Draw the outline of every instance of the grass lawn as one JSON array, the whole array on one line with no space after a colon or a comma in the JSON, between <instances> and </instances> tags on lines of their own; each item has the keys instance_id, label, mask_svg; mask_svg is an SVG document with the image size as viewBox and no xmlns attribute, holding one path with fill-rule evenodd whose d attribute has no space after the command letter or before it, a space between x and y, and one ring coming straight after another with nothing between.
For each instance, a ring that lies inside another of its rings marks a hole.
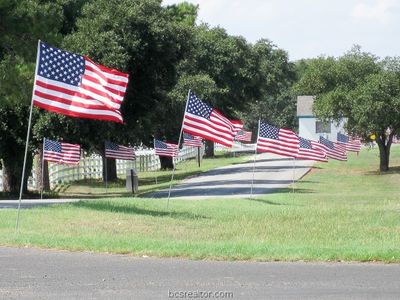
<instances>
[{"instance_id":1,"label":"grass lawn","mask_svg":"<svg viewBox=\"0 0 400 300\"><path fill-rule=\"evenodd\" d=\"M316 164L314 169L295 185L296 194L290 193L291 189L285 189L280 192L253 199L198 200L194 201L170 200L170 211L166 210L166 200L131 198L107 199L31 209L21 211L20 230L16 235L14 231L16 210L0 210L0 245L25 246L132 254L165 257L185 257L196 259L256 260L363 261L400 262L400 147L393 147L391 158L392 171L384 175L376 172L379 163L377 150L363 151L359 157L351 153L348 163L332 161L326 164Z\"/></svg>"}]
</instances>

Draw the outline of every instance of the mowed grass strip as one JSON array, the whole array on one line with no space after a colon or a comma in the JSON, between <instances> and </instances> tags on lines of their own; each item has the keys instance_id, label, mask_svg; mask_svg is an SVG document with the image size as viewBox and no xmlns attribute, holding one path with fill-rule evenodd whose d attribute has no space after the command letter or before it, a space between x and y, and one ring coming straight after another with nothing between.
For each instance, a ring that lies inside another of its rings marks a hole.
<instances>
[{"instance_id":1,"label":"mowed grass strip","mask_svg":"<svg viewBox=\"0 0 400 300\"><path fill-rule=\"evenodd\" d=\"M0 245L36 247L143 255L162 257L184 257L195 259L286 261L302 260L311 261L367 261L400 262L400 167L394 167L392 172L382 175L377 172L378 162L378 150L364 151L358 156L350 153L348 162L330 162L326 164L316 164L314 169L295 185L296 194L291 194L291 188L283 189L276 193L253 199L195 200L170 200L170 210L166 209L166 200L133 198L94 200L71 204L25 210L21 212L20 230L18 234L14 233L16 210L0 210ZM400 147L392 147L391 166L400 166Z\"/></svg>"}]
</instances>

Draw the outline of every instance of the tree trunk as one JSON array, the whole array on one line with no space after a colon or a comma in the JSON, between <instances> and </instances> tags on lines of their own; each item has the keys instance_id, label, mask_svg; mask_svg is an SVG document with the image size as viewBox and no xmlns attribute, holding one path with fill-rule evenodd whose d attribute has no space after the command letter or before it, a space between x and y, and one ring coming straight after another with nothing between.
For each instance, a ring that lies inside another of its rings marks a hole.
<instances>
[{"instance_id":1,"label":"tree trunk","mask_svg":"<svg viewBox=\"0 0 400 300\"><path fill-rule=\"evenodd\" d=\"M116 159L109 158L105 158L104 154L103 157L103 180L105 183L107 179L108 182L112 181L116 181L117 177L116 160ZM107 166L107 170L106 168Z\"/></svg>"},{"instance_id":2,"label":"tree trunk","mask_svg":"<svg viewBox=\"0 0 400 300\"><path fill-rule=\"evenodd\" d=\"M393 136L393 132L392 135L391 133L386 141L386 136L383 134L379 135L376 140L377 144L379 148L380 156L380 170L381 172L385 172L389 170L390 149L391 147Z\"/></svg>"},{"instance_id":3,"label":"tree trunk","mask_svg":"<svg viewBox=\"0 0 400 300\"><path fill-rule=\"evenodd\" d=\"M3 191L8 192L14 194L18 194L20 191L21 179L23 164L23 158L18 159L17 156L9 159L3 158L2 162L3 174ZM23 193L27 193L27 180L30 175L32 167L32 156L28 154L26 165L24 182L23 189Z\"/></svg>"},{"instance_id":4,"label":"tree trunk","mask_svg":"<svg viewBox=\"0 0 400 300\"><path fill-rule=\"evenodd\" d=\"M3 162L3 191L6 192L13 193L17 194L20 188L20 178L21 174L18 176L14 173L12 167L11 167L5 162ZM26 191L26 187L24 187L24 191Z\"/></svg>"},{"instance_id":5,"label":"tree trunk","mask_svg":"<svg viewBox=\"0 0 400 300\"><path fill-rule=\"evenodd\" d=\"M43 177L42 176L42 153L43 149L42 145L43 144L39 145L39 149L38 153L35 158L36 164L35 169L36 183L36 189L41 192L42 185L43 184L43 190L47 192L50 191L50 185L49 176L48 163L45 159L43 169ZM42 177L43 179L43 183L42 183Z\"/></svg>"},{"instance_id":6,"label":"tree trunk","mask_svg":"<svg viewBox=\"0 0 400 300\"><path fill-rule=\"evenodd\" d=\"M161 166L161 170L170 170L174 168L173 162L173 158L172 157L160 156L159 157Z\"/></svg>"},{"instance_id":7,"label":"tree trunk","mask_svg":"<svg viewBox=\"0 0 400 300\"><path fill-rule=\"evenodd\" d=\"M213 158L214 156L214 142L210 141L207 140L205 144L205 157L208 158Z\"/></svg>"}]
</instances>

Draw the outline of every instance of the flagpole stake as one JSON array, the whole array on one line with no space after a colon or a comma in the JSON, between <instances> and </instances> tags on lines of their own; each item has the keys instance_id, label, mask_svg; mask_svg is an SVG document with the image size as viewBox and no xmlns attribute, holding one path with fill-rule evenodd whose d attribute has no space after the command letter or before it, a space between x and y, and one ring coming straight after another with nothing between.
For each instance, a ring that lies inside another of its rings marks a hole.
<instances>
[{"instance_id":1,"label":"flagpole stake","mask_svg":"<svg viewBox=\"0 0 400 300\"><path fill-rule=\"evenodd\" d=\"M293 157L293 180L292 184L293 194L295 193L295 189L294 185L295 181L295 165L296 159L297 158Z\"/></svg>"},{"instance_id":2,"label":"flagpole stake","mask_svg":"<svg viewBox=\"0 0 400 300\"><path fill-rule=\"evenodd\" d=\"M257 139L256 141L254 157L253 166L252 182L251 187L251 200L253 197L253 189L254 183L255 169L256 161L257 147L259 134L260 128L260 120L259 118L258 127Z\"/></svg>"},{"instance_id":3,"label":"flagpole stake","mask_svg":"<svg viewBox=\"0 0 400 300\"><path fill-rule=\"evenodd\" d=\"M44 158L45 142L45 138L43 138L42 156L41 167L41 201L43 198L44 182Z\"/></svg>"},{"instance_id":4,"label":"flagpole stake","mask_svg":"<svg viewBox=\"0 0 400 300\"><path fill-rule=\"evenodd\" d=\"M106 194L108 194L108 177L107 166L108 168L107 163L107 157L104 157L105 167L105 180L106 190Z\"/></svg>"},{"instance_id":5,"label":"flagpole stake","mask_svg":"<svg viewBox=\"0 0 400 300\"><path fill-rule=\"evenodd\" d=\"M191 90L189 89L187 97L186 105L185 106L184 115L182 123L179 137L178 142L178 154L179 156L179 152L180 142L182 137L183 129L183 125L186 111L188 106L188 102L190 95ZM169 202L171 193L172 185L173 180L175 172L175 164L173 164L173 170L171 178L169 190L168 194L167 205L167 210L169 207Z\"/></svg>"},{"instance_id":6,"label":"flagpole stake","mask_svg":"<svg viewBox=\"0 0 400 300\"><path fill-rule=\"evenodd\" d=\"M33 98L35 90L33 87L30 109L28 124L27 136L26 141L24 159L22 174L20 189L18 206L15 230L16 232L19 228L19 224L20 210L21 205L22 197L24 182L25 173L27 156L29 144L31 125L32 118L33 104ZM40 50L40 40L38 40L37 57L35 71L35 75L34 82L36 82L36 78L38 69L38 61Z\"/></svg>"}]
</instances>

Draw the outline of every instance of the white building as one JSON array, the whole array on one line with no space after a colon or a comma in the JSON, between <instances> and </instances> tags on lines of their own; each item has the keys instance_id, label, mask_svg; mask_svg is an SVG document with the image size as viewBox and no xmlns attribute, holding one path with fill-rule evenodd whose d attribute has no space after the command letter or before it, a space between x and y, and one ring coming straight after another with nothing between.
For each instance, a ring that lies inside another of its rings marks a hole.
<instances>
[{"instance_id":1,"label":"white building","mask_svg":"<svg viewBox=\"0 0 400 300\"><path fill-rule=\"evenodd\" d=\"M336 141L338 132L344 133L345 132L343 128L344 120L338 125L333 122L324 123L316 118L313 112L313 104L316 96L297 96L297 115L299 123L299 136L305 138L318 141L320 135L332 141Z\"/></svg>"}]
</instances>

